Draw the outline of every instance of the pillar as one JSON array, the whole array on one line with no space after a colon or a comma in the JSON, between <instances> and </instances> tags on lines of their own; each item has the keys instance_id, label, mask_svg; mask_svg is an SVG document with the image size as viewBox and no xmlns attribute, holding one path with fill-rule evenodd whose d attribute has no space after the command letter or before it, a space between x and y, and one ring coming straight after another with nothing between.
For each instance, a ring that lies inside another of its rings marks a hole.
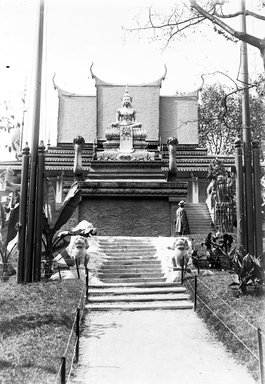
<instances>
[{"instance_id":1,"label":"pillar","mask_svg":"<svg viewBox=\"0 0 265 384\"><path fill-rule=\"evenodd\" d=\"M260 159L259 140L252 140L253 158L253 178L254 200L254 218L255 238L255 242L254 246L255 252L255 256L258 257L262 254L263 250L262 227L262 219L261 206L262 202L261 195L261 174ZM265 261L263 260L263 266Z\"/></svg>"},{"instance_id":2,"label":"pillar","mask_svg":"<svg viewBox=\"0 0 265 384\"><path fill-rule=\"evenodd\" d=\"M243 156L241 139L238 137L235 141L235 156L236 178L236 200L237 222L237 245L243 245L246 250L247 246L246 241L246 226L245 224L244 195L243 165L242 156Z\"/></svg>"}]
</instances>

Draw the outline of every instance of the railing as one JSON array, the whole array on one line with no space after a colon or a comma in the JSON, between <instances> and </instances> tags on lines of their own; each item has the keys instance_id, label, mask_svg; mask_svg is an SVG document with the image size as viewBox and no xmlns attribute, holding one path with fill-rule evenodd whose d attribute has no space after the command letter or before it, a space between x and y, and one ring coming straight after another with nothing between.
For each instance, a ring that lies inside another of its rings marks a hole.
<instances>
[{"instance_id":1,"label":"railing","mask_svg":"<svg viewBox=\"0 0 265 384\"><path fill-rule=\"evenodd\" d=\"M207 289L212 293L211 289L195 275L194 280L194 286L190 283L189 279L185 279L194 295L194 311L197 311L198 305L198 300L203 304L205 308L213 314L216 318L235 338L254 358L259 364L259 372L260 384L265 384L264 371L263 346L262 339L265 335L258 326L257 328L247 320L239 313L232 307L220 297L216 293L215 298L219 298L224 305L228 306L230 311L231 311L236 315L250 327L256 332L258 350L258 354L254 352L245 343L240 337L235 334L235 333L218 315L200 296L198 293L198 282L200 283ZM182 275L181 282L183 285L184 279L184 268L182 268Z\"/></svg>"},{"instance_id":2,"label":"railing","mask_svg":"<svg viewBox=\"0 0 265 384\"><path fill-rule=\"evenodd\" d=\"M74 320L72 326L64 352L61 358L60 366L57 374L55 383L66 384L70 378L70 377L74 363L78 363L79 359L79 351L80 329L80 323L84 312L84 308L87 296L88 296L89 276L87 267L85 268L86 274L85 279L86 283L81 295L76 312L76 315ZM67 356L68 358L69 364L67 364Z\"/></svg>"}]
</instances>

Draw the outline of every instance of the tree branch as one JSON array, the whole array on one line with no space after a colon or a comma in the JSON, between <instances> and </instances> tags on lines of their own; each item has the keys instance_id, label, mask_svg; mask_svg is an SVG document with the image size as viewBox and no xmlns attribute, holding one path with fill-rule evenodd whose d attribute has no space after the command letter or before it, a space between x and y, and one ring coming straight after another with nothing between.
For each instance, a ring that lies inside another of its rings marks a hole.
<instances>
[{"instance_id":1,"label":"tree branch","mask_svg":"<svg viewBox=\"0 0 265 384\"><path fill-rule=\"evenodd\" d=\"M129 28L128 29L123 27L124 30L133 31L147 30L154 29L172 28L181 25L186 24L182 27L177 29L179 30L177 31L181 31L192 25L193 25L197 24L205 19L204 17L200 16L194 16L184 20L185 21L171 22L170 21L171 19L175 13L174 11L172 15L171 15L166 23L160 24L158 25L154 24L153 20L153 16L151 12L153 8L149 8L148 12L148 16L149 24L151 25L146 25L145 27Z\"/></svg>"},{"instance_id":2,"label":"tree branch","mask_svg":"<svg viewBox=\"0 0 265 384\"><path fill-rule=\"evenodd\" d=\"M246 16L251 16L258 19L265 21L265 16L261 15L251 11L247 10L245 12L241 11L236 12L231 14L221 14L214 10L213 15L219 18L233 18L244 14Z\"/></svg>"},{"instance_id":3,"label":"tree branch","mask_svg":"<svg viewBox=\"0 0 265 384\"><path fill-rule=\"evenodd\" d=\"M264 50L264 39L260 39L252 35L238 31L237 31L221 20L216 17L215 15L211 14L207 11L197 4L196 0L189 0L191 5L191 8L195 9L198 13L209 20L214 24L218 25L220 27L225 31L236 38L253 46L254 46L260 50Z\"/></svg>"}]
</instances>

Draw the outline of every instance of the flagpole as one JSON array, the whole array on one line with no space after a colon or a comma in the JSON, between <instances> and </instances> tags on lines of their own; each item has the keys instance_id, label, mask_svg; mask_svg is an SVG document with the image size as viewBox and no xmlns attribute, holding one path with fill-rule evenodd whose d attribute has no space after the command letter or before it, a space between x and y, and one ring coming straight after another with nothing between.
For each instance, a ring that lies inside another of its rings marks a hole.
<instances>
[{"instance_id":1,"label":"flagpole","mask_svg":"<svg viewBox=\"0 0 265 384\"><path fill-rule=\"evenodd\" d=\"M28 217L27 228L27 239L26 268L25 278L26 282L32 282L34 274L33 270L34 250L35 250L34 243L36 223L36 202L38 198L37 193L37 182L38 150L39 142L40 120L41 94L42 65L43 51L43 39L44 17L44 0L39 0L39 18L38 29L37 52L36 64L35 87L33 119L31 143L31 165L30 172L29 195Z\"/></svg>"},{"instance_id":2,"label":"flagpole","mask_svg":"<svg viewBox=\"0 0 265 384\"><path fill-rule=\"evenodd\" d=\"M249 92L248 85L249 81L248 68L248 60L247 43L242 42L241 52L242 64L242 81L244 86L244 90L242 94L242 117L243 133L244 155L244 162L245 176L244 180L245 190L245 202L246 224L247 251L253 255L254 253L254 235L253 230L254 226L253 217L253 192L252 165L252 159L251 138L250 119L249 96ZM243 33L246 33L246 29L245 0L241 0L241 9L242 13L241 22L241 28Z\"/></svg>"}]
</instances>

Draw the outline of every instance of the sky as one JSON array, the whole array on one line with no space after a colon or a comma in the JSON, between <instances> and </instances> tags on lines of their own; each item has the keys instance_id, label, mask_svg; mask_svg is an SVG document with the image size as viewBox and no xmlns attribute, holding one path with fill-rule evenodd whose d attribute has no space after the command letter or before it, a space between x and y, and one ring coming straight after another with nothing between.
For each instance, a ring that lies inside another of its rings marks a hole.
<instances>
[{"instance_id":1,"label":"sky","mask_svg":"<svg viewBox=\"0 0 265 384\"><path fill-rule=\"evenodd\" d=\"M45 141L50 133L55 131L57 116L57 93L53 87L52 78L55 73L55 82L59 87L71 92L86 94L95 94L95 84L91 77L89 68L94 62L93 71L98 77L107 82L125 84L138 84L151 82L161 77L164 72L164 65L167 65L167 76L162 85L161 94L171 94L194 91L201 85L201 75L206 74L207 81L212 82L218 81L232 83L223 75L215 76L211 74L217 71L225 73L235 79L239 71L240 59L240 44L230 43L212 31L212 27L202 27L195 32L190 32L185 39L174 40L173 44L163 51L163 44L148 40L148 34L126 32L123 28L136 27L136 20L145 20L147 13L147 7L153 4L161 13L182 0L133 0L129 1L119 0L45 0L45 8L42 95L42 126L48 127L43 134ZM32 115L35 65L38 12L39 0L0 0L0 109L3 100L7 100L16 117L20 119L24 107L28 131L29 136ZM251 63L250 74L263 72L262 63L257 50L249 50ZM258 27L258 23L248 22L248 32L252 33ZM228 5L238 8L241 0L229 0ZM247 0L251 7L257 0ZM22 105L22 97L27 102Z\"/></svg>"}]
</instances>

